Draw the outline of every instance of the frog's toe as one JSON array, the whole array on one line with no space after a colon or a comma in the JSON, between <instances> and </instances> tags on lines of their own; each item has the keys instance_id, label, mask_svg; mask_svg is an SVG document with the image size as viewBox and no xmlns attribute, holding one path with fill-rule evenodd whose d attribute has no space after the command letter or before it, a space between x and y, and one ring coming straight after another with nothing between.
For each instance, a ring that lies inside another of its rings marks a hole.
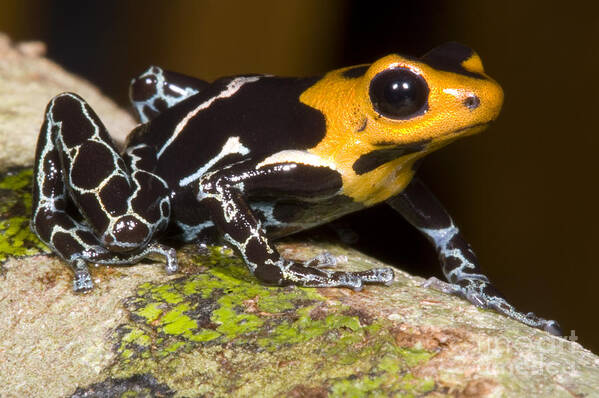
<instances>
[{"instance_id":1,"label":"frog's toe","mask_svg":"<svg viewBox=\"0 0 599 398\"><path fill-rule=\"evenodd\" d=\"M420 285L425 288L428 288L449 294L455 294L456 290L455 286L451 284L441 280L435 277L430 277Z\"/></svg>"},{"instance_id":2,"label":"frog's toe","mask_svg":"<svg viewBox=\"0 0 599 398\"><path fill-rule=\"evenodd\" d=\"M73 289L75 293L86 293L90 291L93 287L93 282L85 261L81 259L77 259L74 265L74 270Z\"/></svg>"},{"instance_id":3,"label":"frog's toe","mask_svg":"<svg viewBox=\"0 0 599 398\"><path fill-rule=\"evenodd\" d=\"M168 248L165 253L166 262L165 269L168 275L173 274L177 272L179 268L178 263L178 261L176 255L176 250L173 248Z\"/></svg>"},{"instance_id":4,"label":"frog's toe","mask_svg":"<svg viewBox=\"0 0 599 398\"><path fill-rule=\"evenodd\" d=\"M365 271L358 272L352 273L359 277L363 283L368 284L380 284L389 285L393 282L394 278L394 271L390 268L376 268Z\"/></svg>"},{"instance_id":5,"label":"frog's toe","mask_svg":"<svg viewBox=\"0 0 599 398\"><path fill-rule=\"evenodd\" d=\"M563 336L563 334L562 330L560 326L557 321L551 320L546 320L542 329L549 333L556 336Z\"/></svg>"},{"instance_id":6,"label":"frog's toe","mask_svg":"<svg viewBox=\"0 0 599 398\"><path fill-rule=\"evenodd\" d=\"M165 265L165 269L168 275L173 274L177 272L179 268L178 263L176 250L175 249L159 243L154 242L147 246L141 253L136 255L136 257L144 257L154 255L163 256L166 262Z\"/></svg>"},{"instance_id":7,"label":"frog's toe","mask_svg":"<svg viewBox=\"0 0 599 398\"><path fill-rule=\"evenodd\" d=\"M526 320L530 322L532 326L534 326L547 332L550 334L557 336L563 336L561 328L558 322L553 320L547 320L538 316L531 312L526 315Z\"/></svg>"},{"instance_id":8,"label":"frog's toe","mask_svg":"<svg viewBox=\"0 0 599 398\"><path fill-rule=\"evenodd\" d=\"M360 291L365 284L388 284L392 282L394 278L394 274L392 268L376 268L365 271L352 272L336 271L327 270L312 266L307 266L302 263L289 262L285 267L280 279L275 284L284 285L292 284L307 287L344 287L349 288L355 291Z\"/></svg>"},{"instance_id":9,"label":"frog's toe","mask_svg":"<svg viewBox=\"0 0 599 398\"><path fill-rule=\"evenodd\" d=\"M312 259L304 262L304 265L308 267L325 268L331 268L337 266L340 261L336 256L329 252L323 252Z\"/></svg>"},{"instance_id":10,"label":"frog's toe","mask_svg":"<svg viewBox=\"0 0 599 398\"><path fill-rule=\"evenodd\" d=\"M394 280L394 271L390 268L376 268L365 271L351 272L333 272L330 278L335 284L331 286L344 287L348 287L355 291L361 291L364 284L381 284L388 285Z\"/></svg>"},{"instance_id":11,"label":"frog's toe","mask_svg":"<svg viewBox=\"0 0 599 398\"><path fill-rule=\"evenodd\" d=\"M361 291L363 288L363 280L355 273L336 273L332 276L337 278L339 287L346 287L351 289L355 291Z\"/></svg>"}]
</instances>

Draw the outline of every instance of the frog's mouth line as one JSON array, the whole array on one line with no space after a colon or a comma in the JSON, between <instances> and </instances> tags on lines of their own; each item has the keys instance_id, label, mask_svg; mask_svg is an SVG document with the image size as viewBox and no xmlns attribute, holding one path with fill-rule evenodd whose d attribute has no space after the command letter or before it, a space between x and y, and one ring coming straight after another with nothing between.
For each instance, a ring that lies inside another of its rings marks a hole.
<instances>
[{"instance_id":1,"label":"frog's mouth line","mask_svg":"<svg viewBox=\"0 0 599 398\"><path fill-rule=\"evenodd\" d=\"M481 127L486 127L490 125L494 120L478 123L465 127L455 130L449 133L448 136L453 136L461 133L465 131Z\"/></svg>"},{"instance_id":2,"label":"frog's mouth line","mask_svg":"<svg viewBox=\"0 0 599 398\"><path fill-rule=\"evenodd\" d=\"M403 144L399 144L394 142L386 141L381 141L371 144L375 147L387 147L383 149L392 149L399 150L400 148L407 152L417 152L423 150L426 145L434 141L434 138L430 138L410 143ZM457 135L466 131L482 127L486 127L494 121L489 121L485 122L478 123L458 129L452 131L439 137L441 139L438 141L443 141L445 137L453 139Z\"/></svg>"}]
</instances>

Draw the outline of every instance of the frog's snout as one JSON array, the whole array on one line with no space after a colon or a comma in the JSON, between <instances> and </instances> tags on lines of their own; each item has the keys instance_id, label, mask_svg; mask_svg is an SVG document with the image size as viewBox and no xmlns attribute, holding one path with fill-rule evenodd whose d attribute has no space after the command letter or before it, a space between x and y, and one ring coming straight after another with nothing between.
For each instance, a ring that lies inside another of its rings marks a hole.
<instances>
[{"instance_id":1,"label":"frog's snout","mask_svg":"<svg viewBox=\"0 0 599 398\"><path fill-rule=\"evenodd\" d=\"M480 118L491 121L495 120L498 116L503 105L504 95L503 91L500 85L492 79L488 78L475 93L478 99L478 109L474 112L480 112ZM466 98L463 104L467 106L468 98Z\"/></svg>"},{"instance_id":2,"label":"frog's snout","mask_svg":"<svg viewBox=\"0 0 599 398\"><path fill-rule=\"evenodd\" d=\"M494 120L498 115L503 103L503 91L500 85L486 74L481 59L475 51L464 45L454 42L449 42L435 48L421 58L424 62L435 69L454 73L463 79L449 83L444 92L453 95L458 102L471 112L472 116L482 122ZM464 83L464 78L468 80Z\"/></svg>"}]
</instances>

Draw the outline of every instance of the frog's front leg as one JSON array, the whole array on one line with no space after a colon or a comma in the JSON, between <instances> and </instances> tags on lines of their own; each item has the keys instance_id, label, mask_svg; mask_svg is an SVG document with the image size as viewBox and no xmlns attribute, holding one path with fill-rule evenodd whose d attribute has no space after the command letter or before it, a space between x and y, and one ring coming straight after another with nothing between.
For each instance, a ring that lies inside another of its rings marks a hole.
<instances>
[{"instance_id":1,"label":"frog's front leg","mask_svg":"<svg viewBox=\"0 0 599 398\"><path fill-rule=\"evenodd\" d=\"M33 208L32 229L42 240L73 267L75 272L74 287L76 291L89 290L92 286L86 262L114 264L121 263L133 263L154 253L167 257L167 270L173 272L178 268L174 250L158 244L150 243L155 233L166 226L170 212L170 206L166 183L149 171L154 163L155 153L151 148L142 145L128 149L123 159L116 151L101 121L85 101L74 94L64 93L56 97L49 103L38 140L34 170Z\"/></svg>"},{"instance_id":2,"label":"frog's front leg","mask_svg":"<svg viewBox=\"0 0 599 398\"><path fill-rule=\"evenodd\" d=\"M451 284L446 288L441 287L443 291L457 295L466 299L477 306L483 308L489 308L530 326L542 329L554 335L561 335L561 331L557 322L538 317L532 313L525 314L515 309L491 284L487 276L482 273L475 254L470 246L465 240L449 215L441 204L420 180L415 178L403 192L386 201L427 237L436 248L444 275ZM435 284L433 279L426 283Z\"/></svg>"},{"instance_id":3,"label":"frog's front leg","mask_svg":"<svg viewBox=\"0 0 599 398\"><path fill-rule=\"evenodd\" d=\"M364 283L390 283L393 278L393 271L388 268L381 268L360 272L336 272L320 268L311 264L302 263L284 259L269 241L259 219L253 214L244 197L255 193L277 196L285 195L315 201L333 196L339 192L341 185L340 175L329 167L321 167L291 162L287 163L257 164L250 161L204 175L200 179L198 185L198 200L209 209L213 222L222 231L224 238L243 258L250 271L263 282L278 285L296 285L310 287L348 287L359 291Z\"/></svg>"}]
</instances>

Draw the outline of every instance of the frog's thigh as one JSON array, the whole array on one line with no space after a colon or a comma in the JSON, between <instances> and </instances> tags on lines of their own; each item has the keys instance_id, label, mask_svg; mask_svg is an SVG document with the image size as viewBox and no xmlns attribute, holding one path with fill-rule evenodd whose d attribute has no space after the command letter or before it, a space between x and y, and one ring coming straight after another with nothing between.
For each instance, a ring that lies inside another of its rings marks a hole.
<instances>
[{"instance_id":1,"label":"frog's thigh","mask_svg":"<svg viewBox=\"0 0 599 398\"><path fill-rule=\"evenodd\" d=\"M62 257L71 262L80 257L83 252L105 252L89 227L77 221L67 213L67 203L69 199L66 188L64 177L61 173L61 165L58 150L54 144L54 124L51 119L46 118L41 130L38 140L34 170L33 211L31 224L32 228L43 241Z\"/></svg>"},{"instance_id":2,"label":"frog's thigh","mask_svg":"<svg viewBox=\"0 0 599 398\"><path fill-rule=\"evenodd\" d=\"M84 100L73 94L65 93L54 98L49 105L47 110L44 136L39 138L59 156L65 173L63 177L69 188L70 197L77 206L103 247L113 252L126 252L145 246L157 229L166 225L170 211L165 183L152 174L135 168L139 164L149 163L146 158L154 156L153 152L143 148L131 149L137 152L130 164L133 168L130 173L114 147L105 128L97 116ZM35 176L43 184L40 169L36 171L41 175ZM48 140L48 130L53 138Z\"/></svg>"},{"instance_id":3,"label":"frog's thigh","mask_svg":"<svg viewBox=\"0 0 599 398\"><path fill-rule=\"evenodd\" d=\"M129 92L130 100L136 111L139 119L142 123L146 123L163 111L169 108L204 89L209 83L199 79L174 72L164 70L157 66L150 66L147 70L131 81Z\"/></svg>"}]
</instances>

